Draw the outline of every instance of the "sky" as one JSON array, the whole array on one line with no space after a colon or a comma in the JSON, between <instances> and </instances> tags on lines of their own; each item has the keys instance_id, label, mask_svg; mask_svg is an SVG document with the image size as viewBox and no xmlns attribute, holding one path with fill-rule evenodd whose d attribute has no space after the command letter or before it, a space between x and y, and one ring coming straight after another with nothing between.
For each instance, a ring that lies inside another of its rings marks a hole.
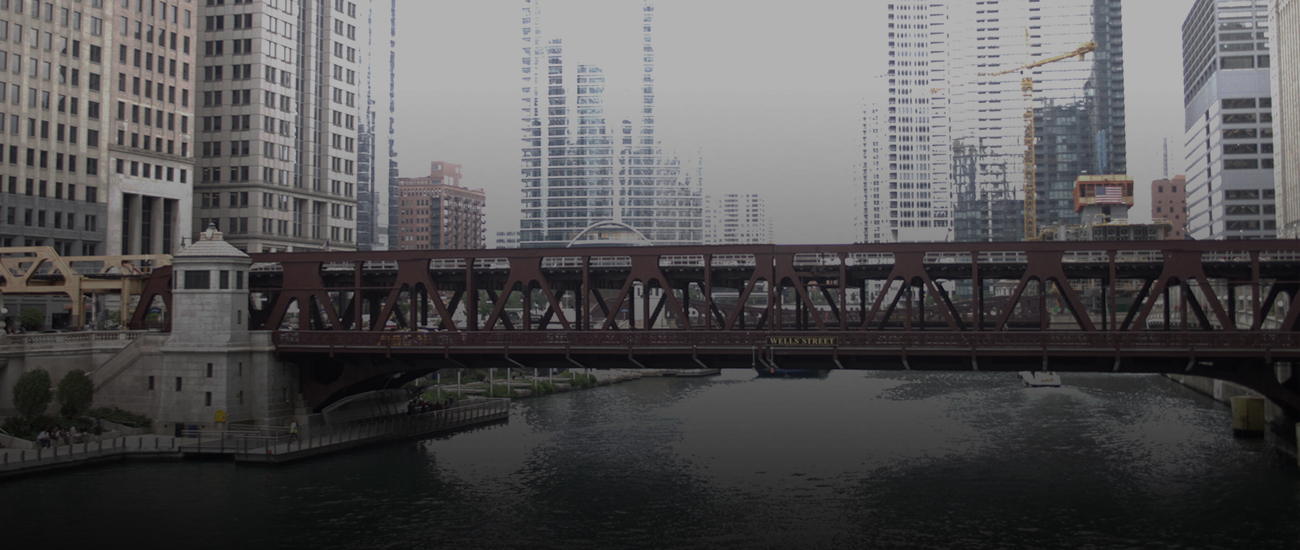
<instances>
[{"instance_id":1,"label":"sky","mask_svg":"<svg viewBox=\"0 0 1300 550\"><path fill-rule=\"evenodd\" d=\"M654 33L656 57L656 131L665 149L685 158L703 157L705 194L757 192L766 197L778 244L835 244L861 241L862 110L881 82L873 76L885 72L885 0L802 0L798 2L719 0L657 0ZM433 160L462 164L464 186L486 190L488 246L498 231L518 230L520 208L522 0L398 0L396 140L402 177L426 176ZM1181 26L1194 0L1126 0L1123 6L1129 171L1138 184L1133 221L1150 220L1149 183L1164 176L1163 139L1169 138L1170 176L1181 173L1182 97ZM618 89L638 86L641 0L543 0L545 36L564 38L566 57L603 67L609 78L609 95L617 97ZM616 100L609 107L610 118L623 118Z\"/></svg>"}]
</instances>

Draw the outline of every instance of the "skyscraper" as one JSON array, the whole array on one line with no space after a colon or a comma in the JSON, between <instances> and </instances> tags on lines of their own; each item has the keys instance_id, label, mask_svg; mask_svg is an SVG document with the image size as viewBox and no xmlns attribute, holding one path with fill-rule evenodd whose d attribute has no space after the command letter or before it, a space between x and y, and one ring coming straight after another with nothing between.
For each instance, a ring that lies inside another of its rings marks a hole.
<instances>
[{"instance_id":1,"label":"skyscraper","mask_svg":"<svg viewBox=\"0 0 1300 550\"><path fill-rule=\"evenodd\" d=\"M0 161L0 246L51 246L62 255L155 254L176 252L188 230L194 164L190 147L193 117L194 12L174 1L124 6L117 2L60 0L44 2L0 2L0 135L6 135Z\"/></svg>"},{"instance_id":2,"label":"skyscraper","mask_svg":"<svg viewBox=\"0 0 1300 550\"><path fill-rule=\"evenodd\" d=\"M727 194L715 197L706 196L704 210L704 244L774 244L774 233L772 221L767 215L766 200L760 195L752 193L745 194Z\"/></svg>"},{"instance_id":3,"label":"skyscraper","mask_svg":"<svg viewBox=\"0 0 1300 550\"><path fill-rule=\"evenodd\" d=\"M652 38L654 4L646 0L639 18L643 32L639 112L622 119L617 138L607 120L606 103L606 75L598 65L574 63L565 52L562 38L545 38L539 0L524 0L523 15L523 151L521 171L524 196L519 238L520 247L561 247L595 224L610 222L623 224L657 244L699 244L702 239L702 195L699 179L686 172L678 159L665 154L655 135L654 104L654 52Z\"/></svg>"},{"instance_id":4,"label":"skyscraper","mask_svg":"<svg viewBox=\"0 0 1300 550\"><path fill-rule=\"evenodd\" d=\"M1273 105L1273 125L1276 163L1274 175L1279 236L1285 238L1300 238L1300 3L1295 0L1272 0L1269 12L1270 34L1270 50L1273 56L1270 71Z\"/></svg>"},{"instance_id":5,"label":"skyscraper","mask_svg":"<svg viewBox=\"0 0 1300 550\"><path fill-rule=\"evenodd\" d=\"M948 8L944 3L931 0L900 0L888 5L887 37L889 42L887 111L884 115L882 140L887 142L884 185L880 200L886 208L880 213L887 225L880 239L887 242L910 241L943 241L950 237L952 208L949 166L949 122L946 82L948 78Z\"/></svg>"},{"instance_id":6,"label":"skyscraper","mask_svg":"<svg viewBox=\"0 0 1300 550\"><path fill-rule=\"evenodd\" d=\"M1272 238L1276 233L1276 215L1274 209L1272 102L1269 69L1271 62L1267 42L1267 0L1243 0L1237 1L1197 0L1183 24L1183 35L1186 177L1188 232L1195 239Z\"/></svg>"},{"instance_id":7,"label":"skyscraper","mask_svg":"<svg viewBox=\"0 0 1300 550\"><path fill-rule=\"evenodd\" d=\"M358 32L364 37L366 22L358 17L358 4L353 1L282 0L278 2L239 3L210 1L200 7L201 77L197 124L200 135L196 151L200 156L194 231L215 225L232 245L249 252L322 249L347 250L356 247L358 129L364 124L357 101L364 75L359 75L361 53Z\"/></svg>"},{"instance_id":8,"label":"skyscraper","mask_svg":"<svg viewBox=\"0 0 1300 550\"><path fill-rule=\"evenodd\" d=\"M391 210L398 207L389 198L397 196L398 174L394 134L395 122L396 0L367 0L367 40L363 49L365 62L364 92L366 109L358 137L357 210L357 250L385 250L396 237L397 227L390 223L393 216Z\"/></svg>"},{"instance_id":9,"label":"skyscraper","mask_svg":"<svg viewBox=\"0 0 1300 550\"><path fill-rule=\"evenodd\" d=\"M952 172L955 200L956 240L986 241L1021 240L1024 235L1025 138L1027 105L1021 89L1022 78L1029 77L1034 81L1035 184L1037 225L1079 224L1072 197L1076 179L1083 174L1122 174L1127 172L1123 66L1122 15L1120 0L1012 0L995 3L979 2L951 2L949 35ZM1063 54L1089 41L1096 42L1098 49L1083 60L1071 59L995 77L988 75Z\"/></svg>"},{"instance_id":10,"label":"skyscraper","mask_svg":"<svg viewBox=\"0 0 1300 550\"><path fill-rule=\"evenodd\" d=\"M889 212L887 199L889 192L885 187L885 174L882 159L883 152L882 117L880 105L872 101L864 111L863 154L862 172L863 198L862 206L864 223L863 230L863 242L873 243L886 241L885 235L889 234Z\"/></svg>"}]
</instances>

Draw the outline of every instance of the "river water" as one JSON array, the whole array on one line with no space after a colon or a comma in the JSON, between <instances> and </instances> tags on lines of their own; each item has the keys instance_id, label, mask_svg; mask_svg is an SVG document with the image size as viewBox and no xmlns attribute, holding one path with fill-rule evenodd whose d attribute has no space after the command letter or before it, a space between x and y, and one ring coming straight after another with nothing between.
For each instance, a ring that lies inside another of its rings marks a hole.
<instances>
[{"instance_id":1,"label":"river water","mask_svg":"<svg viewBox=\"0 0 1300 550\"><path fill-rule=\"evenodd\" d=\"M420 442L399 443L275 468L248 467L219 462L131 463L73 471L0 483L0 531L7 548L67 547L127 542L138 548L743 548L1295 548L1300 542L1300 477L1294 461L1267 441L1232 439L1228 408L1156 376L1066 374L1064 388L1026 388L1010 373L914 373L837 371L822 379L757 379L750 371L726 371L720 376L693 379L649 378L600 388L517 401L508 422Z\"/></svg>"}]
</instances>

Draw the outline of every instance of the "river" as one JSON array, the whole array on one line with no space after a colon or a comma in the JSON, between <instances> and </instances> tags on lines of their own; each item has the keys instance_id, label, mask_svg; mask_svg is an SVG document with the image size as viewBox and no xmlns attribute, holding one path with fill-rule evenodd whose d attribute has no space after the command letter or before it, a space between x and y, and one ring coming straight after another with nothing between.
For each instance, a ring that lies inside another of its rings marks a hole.
<instances>
[{"instance_id":1,"label":"river","mask_svg":"<svg viewBox=\"0 0 1300 550\"><path fill-rule=\"evenodd\" d=\"M508 422L432 439L367 449L274 468L246 467L220 462L130 462L0 483L3 535L7 548L67 547L127 542L137 548L701 548L1294 548L1300 539L1300 476L1293 460L1268 441L1233 439L1227 407L1157 376L1065 374L1063 388L1024 388L1012 373L919 373L836 371L821 379L757 379L751 371L728 371L710 378L653 378L515 402Z\"/></svg>"}]
</instances>

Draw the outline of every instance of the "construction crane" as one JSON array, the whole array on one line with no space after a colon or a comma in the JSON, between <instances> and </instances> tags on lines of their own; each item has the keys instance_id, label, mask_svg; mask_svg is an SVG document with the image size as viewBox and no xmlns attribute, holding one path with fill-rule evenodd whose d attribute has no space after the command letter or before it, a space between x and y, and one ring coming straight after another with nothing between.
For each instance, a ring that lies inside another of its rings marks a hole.
<instances>
[{"instance_id":1,"label":"construction crane","mask_svg":"<svg viewBox=\"0 0 1300 550\"><path fill-rule=\"evenodd\" d=\"M983 78L992 78L1019 71L1024 75L1021 81L1021 87L1027 107L1024 116L1025 129L1024 136L1025 153L1023 162L1024 170L1024 240L1029 241L1040 240L1037 228L1036 201L1036 180L1034 83L1032 76L1023 72L1052 63L1077 57L1081 62L1087 53L1094 52L1098 45L1091 41L1068 53L1026 64L1010 69L993 73L980 73L976 76ZM943 88L935 88L930 91L935 94Z\"/></svg>"}]
</instances>

